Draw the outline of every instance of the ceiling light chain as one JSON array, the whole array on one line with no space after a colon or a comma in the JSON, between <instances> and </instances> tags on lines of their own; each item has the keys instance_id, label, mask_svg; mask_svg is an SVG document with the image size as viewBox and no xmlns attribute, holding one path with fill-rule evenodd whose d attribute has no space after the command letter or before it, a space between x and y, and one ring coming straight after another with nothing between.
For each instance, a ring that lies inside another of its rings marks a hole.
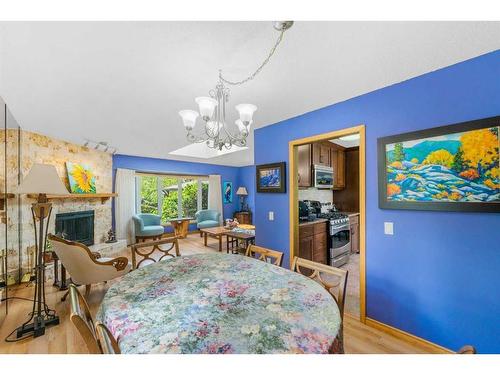
<instances>
[{"instance_id":1,"label":"ceiling light chain","mask_svg":"<svg viewBox=\"0 0 500 375\"><path fill-rule=\"evenodd\" d=\"M222 70L219 70L219 79L223 82L230 85L241 85L249 81L254 79L256 75L260 73L260 72L269 61L274 54L277 48L281 42L283 38L283 36L286 30L284 27L280 32L280 34L276 42L270 51L267 57L262 63L256 70L255 72L246 78L240 81L230 81L226 79L222 76Z\"/></svg>"},{"instance_id":2,"label":"ceiling light chain","mask_svg":"<svg viewBox=\"0 0 500 375\"><path fill-rule=\"evenodd\" d=\"M246 146L246 139L250 132L250 127L254 113L258 108L252 104L240 104L235 107L239 114L239 119L234 122L238 128L238 132L235 136L227 127L226 118L226 104L229 100L230 92L229 88L225 87L224 83L231 85L241 85L253 79L263 68L269 61L274 54L278 46L281 42L285 31L293 25L293 21L282 21L274 23L274 28L281 33L266 58L253 74L240 81L230 81L222 77L222 71L219 69L219 82L214 89L209 91L209 97L197 97L195 100L199 107L199 112L192 110L183 110L179 112L185 128L187 132L187 138L190 142L195 143L205 142L208 147L220 150L224 148L230 150L233 144L242 147ZM201 117L205 123L203 135L195 135L193 132L198 117Z\"/></svg>"}]
</instances>

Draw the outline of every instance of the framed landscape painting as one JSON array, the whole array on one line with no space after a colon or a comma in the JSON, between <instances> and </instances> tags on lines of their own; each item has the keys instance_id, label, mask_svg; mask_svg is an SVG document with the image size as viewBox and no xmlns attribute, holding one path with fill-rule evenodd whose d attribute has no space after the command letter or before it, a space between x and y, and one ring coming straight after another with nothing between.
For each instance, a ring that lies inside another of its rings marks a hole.
<instances>
[{"instance_id":1,"label":"framed landscape painting","mask_svg":"<svg viewBox=\"0 0 500 375\"><path fill-rule=\"evenodd\" d=\"M286 193L286 162L278 162L280 163L265 164L256 166L256 174L257 192L264 193Z\"/></svg>"},{"instance_id":2,"label":"framed landscape painting","mask_svg":"<svg viewBox=\"0 0 500 375\"><path fill-rule=\"evenodd\" d=\"M378 139L379 208L388 209L495 212L500 212L500 180L499 147L500 116L386 137Z\"/></svg>"}]
</instances>

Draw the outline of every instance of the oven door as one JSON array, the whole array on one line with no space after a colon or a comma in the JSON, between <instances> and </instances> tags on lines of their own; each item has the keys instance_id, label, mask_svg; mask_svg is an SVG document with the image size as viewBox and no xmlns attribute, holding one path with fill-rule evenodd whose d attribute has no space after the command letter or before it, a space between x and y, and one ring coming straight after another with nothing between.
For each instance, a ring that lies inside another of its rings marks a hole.
<instances>
[{"instance_id":1,"label":"oven door","mask_svg":"<svg viewBox=\"0 0 500 375\"><path fill-rule=\"evenodd\" d=\"M350 246L351 248L350 239L350 230L349 223L348 223L337 226L330 226L330 259L333 259L343 254L350 252Z\"/></svg>"},{"instance_id":2,"label":"oven door","mask_svg":"<svg viewBox=\"0 0 500 375\"><path fill-rule=\"evenodd\" d=\"M318 166L314 166L314 184L316 188L332 188L333 186L333 169L328 167Z\"/></svg>"}]
</instances>

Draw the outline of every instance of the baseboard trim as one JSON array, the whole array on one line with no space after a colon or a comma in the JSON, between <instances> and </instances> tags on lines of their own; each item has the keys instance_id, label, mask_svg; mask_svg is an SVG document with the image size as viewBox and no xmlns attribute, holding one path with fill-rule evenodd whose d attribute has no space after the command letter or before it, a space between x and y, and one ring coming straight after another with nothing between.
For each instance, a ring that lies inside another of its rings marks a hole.
<instances>
[{"instance_id":1,"label":"baseboard trim","mask_svg":"<svg viewBox=\"0 0 500 375\"><path fill-rule=\"evenodd\" d=\"M437 354L454 354L455 352L436 344L414 335L399 329L373 319L366 317L365 324L371 327L382 331L395 337L410 343L417 344L425 347L430 353Z\"/></svg>"}]
</instances>

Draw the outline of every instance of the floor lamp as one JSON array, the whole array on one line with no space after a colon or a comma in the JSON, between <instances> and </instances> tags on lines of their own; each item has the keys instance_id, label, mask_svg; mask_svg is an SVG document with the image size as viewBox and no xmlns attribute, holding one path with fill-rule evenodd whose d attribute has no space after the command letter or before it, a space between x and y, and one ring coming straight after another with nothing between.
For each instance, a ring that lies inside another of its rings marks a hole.
<instances>
[{"instance_id":1,"label":"floor lamp","mask_svg":"<svg viewBox=\"0 0 500 375\"><path fill-rule=\"evenodd\" d=\"M29 334L37 337L45 334L45 328L50 326L59 324L59 318L54 311L47 306L45 299L45 267L43 254L45 250L52 205L48 200L47 195L67 195L68 191L60 179L54 166L42 164L35 164L17 188L17 194L38 194L37 202L32 204L31 208L34 226L35 238L36 260L35 272L36 276L36 283L32 311L30 314L30 318L17 329L17 339Z\"/></svg>"}]
</instances>

